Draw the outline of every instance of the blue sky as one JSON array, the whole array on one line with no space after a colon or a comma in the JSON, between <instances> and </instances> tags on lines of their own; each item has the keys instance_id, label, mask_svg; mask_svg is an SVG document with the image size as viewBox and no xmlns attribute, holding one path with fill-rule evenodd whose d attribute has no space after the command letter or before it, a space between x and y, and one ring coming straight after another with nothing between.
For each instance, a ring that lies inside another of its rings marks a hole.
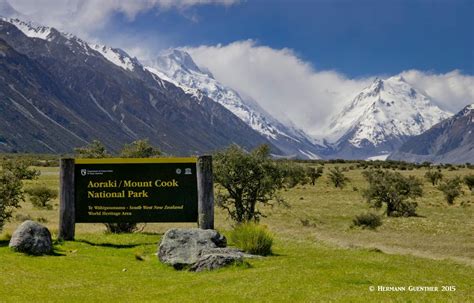
<instances>
[{"instance_id":1,"label":"blue sky","mask_svg":"<svg viewBox=\"0 0 474 303\"><path fill-rule=\"evenodd\" d=\"M114 14L109 24L96 34L106 40L110 33L123 30L131 36L137 34L141 37L156 37L156 41L147 42L159 49L169 47L226 44L236 41L251 39L262 45L278 49L291 48L303 60L311 62L316 69L335 70L352 77L357 77L378 74L394 74L409 69L414 69L442 73L457 69L466 74L474 75L474 1L445 0L441 1L401 1L397 0L379 1L291 1L287 0L273 1L256 0L239 3L229 6L216 5L196 6L185 9L151 10L138 14L133 21L122 14Z\"/></svg>"}]
</instances>

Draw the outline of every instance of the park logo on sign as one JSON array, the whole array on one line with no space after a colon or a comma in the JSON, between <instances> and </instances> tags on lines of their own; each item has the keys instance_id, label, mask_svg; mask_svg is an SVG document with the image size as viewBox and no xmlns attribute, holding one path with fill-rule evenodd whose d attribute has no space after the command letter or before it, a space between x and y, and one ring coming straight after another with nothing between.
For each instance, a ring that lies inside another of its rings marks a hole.
<instances>
[{"instance_id":1,"label":"park logo on sign","mask_svg":"<svg viewBox=\"0 0 474 303\"><path fill-rule=\"evenodd\" d=\"M81 169L80 173L81 173L82 176L86 176L87 172L87 170L85 169Z\"/></svg>"}]
</instances>

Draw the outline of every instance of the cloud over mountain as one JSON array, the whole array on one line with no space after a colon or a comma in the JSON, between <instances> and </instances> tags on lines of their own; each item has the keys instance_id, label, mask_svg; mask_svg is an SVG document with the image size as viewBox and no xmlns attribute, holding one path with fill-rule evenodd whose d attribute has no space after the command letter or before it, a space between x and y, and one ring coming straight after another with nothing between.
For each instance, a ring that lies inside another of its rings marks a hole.
<instances>
[{"instance_id":1,"label":"cloud over mountain","mask_svg":"<svg viewBox=\"0 0 474 303\"><path fill-rule=\"evenodd\" d=\"M346 104L361 90L373 81L376 76L386 77L383 75L375 75L366 78L352 79L341 73L330 70L317 70L309 63L300 58L292 49L276 49L260 45L252 40L245 40L223 45L206 45L185 49L191 54L198 65L208 68L219 80L243 94L247 94L258 102L260 106L279 119L283 120L288 119L309 133L315 135L319 135L324 132L328 117L338 111ZM474 76L466 75L457 70L442 74L436 74L415 70L409 70L401 73L405 80L414 87L424 92L433 99L434 103L444 109L454 112L458 111L465 105L474 102Z\"/></svg>"}]
</instances>

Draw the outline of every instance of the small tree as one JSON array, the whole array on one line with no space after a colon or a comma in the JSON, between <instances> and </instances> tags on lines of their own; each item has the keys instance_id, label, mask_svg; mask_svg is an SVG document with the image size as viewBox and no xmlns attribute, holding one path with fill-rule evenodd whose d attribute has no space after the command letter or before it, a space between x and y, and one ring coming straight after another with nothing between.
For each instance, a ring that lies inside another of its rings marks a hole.
<instances>
[{"instance_id":1,"label":"small tree","mask_svg":"<svg viewBox=\"0 0 474 303\"><path fill-rule=\"evenodd\" d=\"M10 170L3 168L0 172L0 232L3 227L5 222L9 220L14 209L20 207L20 202L24 201L24 197L22 189L22 183L20 179Z\"/></svg>"},{"instance_id":2,"label":"small tree","mask_svg":"<svg viewBox=\"0 0 474 303\"><path fill-rule=\"evenodd\" d=\"M74 150L77 156L83 158L106 158L110 156L105 147L101 142L97 140L93 140L91 143L83 147L75 148Z\"/></svg>"},{"instance_id":3,"label":"small tree","mask_svg":"<svg viewBox=\"0 0 474 303\"><path fill-rule=\"evenodd\" d=\"M48 203L53 199L54 199L58 196L58 192L43 185L44 186L38 186L26 189L25 191L29 196L33 206L40 208L45 208L50 209L53 207Z\"/></svg>"},{"instance_id":4,"label":"small tree","mask_svg":"<svg viewBox=\"0 0 474 303\"><path fill-rule=\"evenodd\" d=\"M438 185L438 189L443 192L443 193L448 204L452 205L457 197L461 195L463 193L462 188L462 181L460 177L454 177L456 178L449 179L445 181L444 181Z\"/></svg>"},{"instance_id":5,"label":"small tree","mask_svg":"<svg viewBox=\"0 0 474 303\"><path fill-rule=\"evenodd\" d=\"M320 167L317 168L313 167L308 167L307 172L307 174L311 181L311 184L314 186L318 178L319 179L323 174L323 172L324 168L320 166Z\"/></svg>"},{"instance_id":6,"label":"small tree","mask_svg":"<svg viewBox=\"0 0 474 303\"><path fill-rule=\"evenodd\" d=\"M470 174L465 176L464 177L464 182L468 187L470 191L471 189L471 192L474 192L474 174Z\"/></svg>"},{"instance_id":7,"label":"small tree","mask_svg":"<svg viewBox=\"0 0 474 303\"><path fill-rule=\"evenodd\" d=\"M331 169L328 176L330 180L334 185L337 189L338 188L342 189L346 184L349 180L340 169L339 167L335 167L334 169Z\"/></svg>"},{"instance_id":8,"label":"small tree","mask_svg":"<svg viewBox=\"0 0 474 303\"><path fill-rule=\"evenodd\" d=\"M153 147L149 142L147 138L142 140L138 140L133 142L129 144L125 144L120 154L121 157L130 158L150 158L155 157L161 155L160 149Z\"/></svg>"},{"instance_id":9,"label":"small tree","mask_svg":"<svg viewBox=\"0 0 474 303\"><path fill-rule=\"evenodd\" d=\"M40 174L40 171L35 169L30 168L32 164L32 161L24 160L5 160L2 165L3 169L6 170L11 171L16 177L17 178L21 180L32 180L37 179Z\"/></svg>"},{"instance_id":10,"label":"small tree","mask_svg":"<svg viewBox=\"0 0 474 303\"><path fill-rule=\"evenodd\" d=\"M270 200L275 199L280 202L283 202L277 195L279 190L285 187L295 186L293 182L287 182L285 173L289 170L280 164L270 159L270 152L268 146L263 145L254 150L249 154L234 144L225 150L216 154L213 169L215 182L220 185L216 198L217 205L227 211L231 219L239 223L243 222L256 221L263 215L257 208L257 203L264 205L269 203Z\"/></svg>"},{"instance_id":11,"label":"small tree","mask_svg":"<svg viewBox=\"0 0 474 303\"><path fill-rule=\"evenodd\" d=\"M428 170L425 174L425 178L432 183L433 186L435 186L439 183L438 182L442 180L443 176L443 175L440 170L435 171L431 170Z\"/></svg>"},{"instance_id":12,"label":"small tree","mask_svg":"<svg viewBox=\"0 0 474 303\"><path fill-rule=\"evenodd\" d=\"M369 183L369 187L361 193L374 208L381 208L385 203L387 216L397 217L402 216L412 216L416 215L416 211L417 203L410 200L422 196L422 181L412 176L406 177L397 172L393 172L386 170L373 170L369 171L364 171L363 175Z\"/></svg>"}]
</instances>

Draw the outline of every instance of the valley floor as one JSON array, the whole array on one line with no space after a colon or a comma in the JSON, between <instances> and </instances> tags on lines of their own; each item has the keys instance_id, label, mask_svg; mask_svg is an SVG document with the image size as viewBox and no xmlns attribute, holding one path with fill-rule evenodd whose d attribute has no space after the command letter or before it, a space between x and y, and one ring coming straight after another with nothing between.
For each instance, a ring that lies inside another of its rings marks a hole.
<instances>
[{"instance_id":1,"label":"valley floor","mask_svg":"<svg viewBox=\"0 0 474 303\"><path fill-rule=\"evenodd\" d=\"M324 175L315 186L305 185L283 192L283 196L289 204L289 208L277 205L262 210L268 216L261 221L275 234L274 256L249 260L249 266L232 267L214 272L199 273L179 272L159 263L156 256L157 244L163 232L173 226L195 226L191 224L147 224L142 233L127 235L105 234L101 224L77 224L76 241L56 245L57 256L30 257L10 252L6 238L24 218L42 219L56 237L58 222L57 200L53 210L35 210L27 201L15 214L16 218L4 228L4 240L0 242L0 302L29 302L33 301L76 302L262 302L474 302L473 275L474 255L473 232L474 196L467 191L451 206L447 206L438 190L425 182L425 194L419 201L418 218L384 218L383 225L375 231L351 228L352 217L370 209L359 193L365 187L360 168L346 172L352 183L342 190L331 187ZM42 168L42 174L37 183L58 188L58 168ZM225 213L216 209L216 227L225 233L232 227ZM472 170L462 169L455 171L442 170L445 176L471 174ZM437 287L439 291L415 291L409 286ZM423 176L426 170L420 169L401 173ZM135 255L143 256L144 261L136 260Z\"/></svg>"}]
</instances>

